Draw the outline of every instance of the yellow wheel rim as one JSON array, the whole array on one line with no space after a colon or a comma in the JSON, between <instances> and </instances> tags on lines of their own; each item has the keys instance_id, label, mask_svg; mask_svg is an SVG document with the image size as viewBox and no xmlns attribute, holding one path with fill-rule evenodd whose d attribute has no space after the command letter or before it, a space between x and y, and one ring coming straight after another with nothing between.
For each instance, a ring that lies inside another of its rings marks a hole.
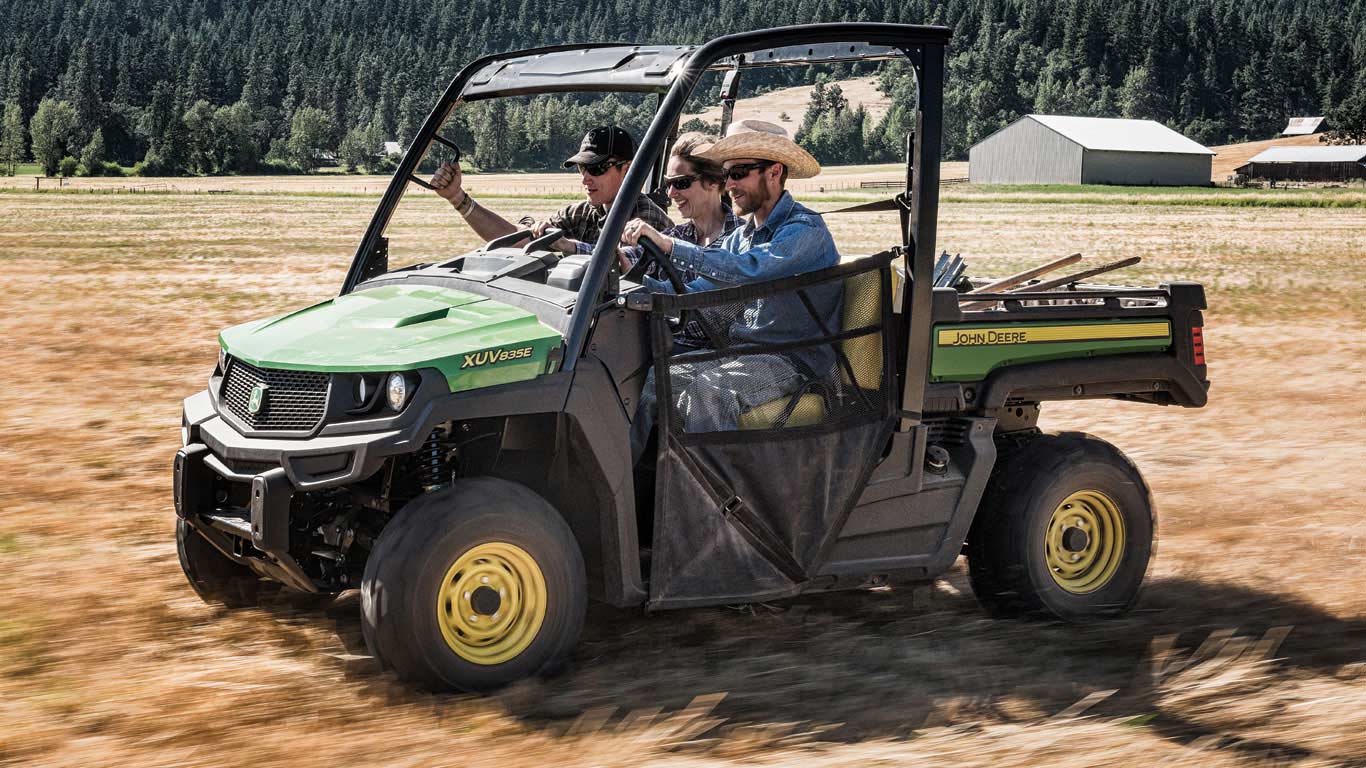
<instances>
[{"instance_id":1,"label":"yellow wheel rim","mask_svg":"<svg viewBox=\"0 0 1366 768\"><path fill-rule=\"evenodd\" d=\"M1126 535L1123 518L1117 504L1105 494L1092 490L1083 490L1068 496L1052 513L1045 539L1046 561L1054 581L1064 590L1073 594L1086 594L1101 589L1113 578L1123 557Z\"/></svg>"},{"instance_id":2,"label":"yellow wheel rim","mask_svg":"<svg viewBox=\"0 0 1366 768\"><path fill-rule=\"evenodd\" d=\"M448 569L437 595L436 612L439 627L448 646L463 659L479 665L495 665L509 661L524 652L537 636L546 614L547 592L543 574L536 562L524 549L504 542L490 542L475 546L461 555Z\"/></svg>"}]
</instances>

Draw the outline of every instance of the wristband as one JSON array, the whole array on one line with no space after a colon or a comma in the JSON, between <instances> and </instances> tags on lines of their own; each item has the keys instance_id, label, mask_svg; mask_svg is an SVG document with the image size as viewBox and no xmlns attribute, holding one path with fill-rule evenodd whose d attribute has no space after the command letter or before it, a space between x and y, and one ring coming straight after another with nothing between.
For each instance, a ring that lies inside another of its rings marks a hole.
<instances>
[{"instance_id":1,"label":"wristband","mask_svg":"<svg viewBox=\"0 0 1366 768\"><path fill-rule=\"evenodd\" d=\"M459 213L463 216L467 216L473 211L474 205L474 200L467 191L461 190L464 192L464 196L461 202L455 206L458 213Z\"/></svg>"}]
</instances>

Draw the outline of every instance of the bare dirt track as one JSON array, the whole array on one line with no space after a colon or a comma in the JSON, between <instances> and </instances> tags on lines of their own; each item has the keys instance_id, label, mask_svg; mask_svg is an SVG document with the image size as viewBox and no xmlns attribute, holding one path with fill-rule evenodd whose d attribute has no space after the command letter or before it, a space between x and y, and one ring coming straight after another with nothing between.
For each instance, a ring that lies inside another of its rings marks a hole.
<instances>
[{"instance_id":1,"label":"bare dirt track","mask_svg":"<svg viewBox=\"0 0 1366 768\"><path fill-rule=\"evenodd\" d=\"M1361 501L1366 492L1366 210L960 201L941 207L940 245L966 257L972 274L998 274L1077 250L1099 258L1140 254L1146 262L1120 278L1141 284L1179 277L1204 281L1211 296L1206 331L1214 387L1209 408L1194 412L1104 401L1045 407L1045 427L1085 429L1115 442L1139 464L1151 484L1161 516L1159 556L1146 598L1129 618L1093 627L990 621L977 610L961 570L934 586L652 615L595 607L571 671L484 698L425 694L404 689L343 655L359 648L355 598L328 604L281 597L260 609L230 612L202 605L184 582L174 557L170 484L181 398L205 385L219 328L333 295L374 199L272 195L0 195L0 372L0 566L0 765L608 765L835 764L1305 766L1366 765L1366 522ZM473 242L444 205L414 195L391 227L396 263L459 251ZM895 222L861 215L831 220L845 253L864 253L893 244ZM545 212L563 201L504 199L495 204L506 211Z\"/></svg>"}]
</instances>

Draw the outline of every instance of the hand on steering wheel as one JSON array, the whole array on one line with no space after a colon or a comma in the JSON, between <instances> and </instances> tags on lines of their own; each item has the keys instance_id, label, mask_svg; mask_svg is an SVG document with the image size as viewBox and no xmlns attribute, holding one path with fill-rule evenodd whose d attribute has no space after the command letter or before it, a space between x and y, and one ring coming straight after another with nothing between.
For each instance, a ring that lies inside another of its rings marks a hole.
<instances>
[{"instance_id":1,"label":"hand on steering wheel","mask_svg":"<svg viewBox=\"0 0 1366 768\"><path fill-rule=\"evenodd\" d=\"M639 244L643 251L642 256L633 269L621 278L625 280L639 280L649 262L654 261L664 273L676 294L682 295L688 291L681 275L669 256L649 237L639 237ZM704 310L679 311L678 323L680 327L685 327L695 320L714 348L721 349L725 348L722 336L712 326Z\"/></svg>"},{"instance_id":2,"label":"hand on steering wheel","mask_svg":"<svg viewBox=\"0 0 1366 768\"><path fill-rule=\"evenodd\" d=\"M627 222L623 230L622 241L629 245L641 244L645 240L651 241L665 254L671 254L673 246L672 240L659 232L653 227L637 217Z\"/></svg>"},{"instance_id":3,"label":"hand on steering wheel","mask_svg":"<svg viewBox=\"0 0 1366 768\"><path fill-rule=\"evenodd\" d=\"M642 250L642 255L636 263L622 278L633 282L640 282L651 262L658 264L674 291L679 294L686 293L686 286L681 275L667 254L649 237L638 237L638 244Z\"/></svg>"}]
</instances>

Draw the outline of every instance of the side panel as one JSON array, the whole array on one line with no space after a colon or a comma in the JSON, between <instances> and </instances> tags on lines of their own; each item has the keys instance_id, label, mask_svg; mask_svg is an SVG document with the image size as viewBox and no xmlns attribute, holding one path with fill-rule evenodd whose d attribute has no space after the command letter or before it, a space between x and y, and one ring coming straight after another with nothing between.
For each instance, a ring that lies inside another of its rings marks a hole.
<instances>
[{"instance_id":1,"label":"side panel","mask_svg":"<svg viewBox=\"0 0 1366 768\"><path fill-rule=\"evenodd\" d=\"M930 381L980 381L996 368L1026 363L1129 353L1163 351L1171 346L1171 325L1169 321L1156 319L1137 321L1087 321L939 324L934 330Z\"/></svg>"},{"instance_id":2,"label":"side panel","mask_svg":"<svg viewBox=\"0 0 1366 768\"><path fill-rule=\"evenodd\" d=\"M1081 182L1086 184L1169 186L1209 186L1211 182L1212 155L1141 152L1127 152L1088 150L1085 155Z\"/></svg>"},{"instance_id":3,"label":"side panel","mask_svg":"<svg viewBox=\"0 0 1366 768\"><path fill-rule=\"evenodd\" d=\"M1077 144L1026 116L989 137L970 150L969 175L973 184L1076 184L1082 181L1082 148Z\"/></svg>"},{"instance_id":4,"label":"side panel","mask_svg":"<svg viewBox=\"0 0 1366 768\"><path fill-rule=\"evenodd\" d=\"M565 410L566 429L550 480L551 501L564 513L579 540L588 570L590 595L616 606L638 605L646 598L641 579L632 469L629 442L629 421L606 367L593 357L584 357L575 371Z\"/></svg>"},{"instance_id":5,"label":"side panel","mask_svg":"<svg viewBox=\"0 0 1366 768\"><path fill-rule=\"evenodd\" d=\"M880 574L893 574L909 578L931 578L950 568L960 552L997 456L993 437L996 420L988 418L954 418L928 421L912 434L925 430L921 437L895 438L912 440L910 455L917 458L911 467L901 463L894 472L877 471L846 522L820 575L844 582L847 577L856 581ZM950 461L941 471L922 470L924 451L913 449L915 440L924 440L931 451L935 445L947 452ZM898 454L895 447L884 464Z\"/></svg>"}]
</instances>

